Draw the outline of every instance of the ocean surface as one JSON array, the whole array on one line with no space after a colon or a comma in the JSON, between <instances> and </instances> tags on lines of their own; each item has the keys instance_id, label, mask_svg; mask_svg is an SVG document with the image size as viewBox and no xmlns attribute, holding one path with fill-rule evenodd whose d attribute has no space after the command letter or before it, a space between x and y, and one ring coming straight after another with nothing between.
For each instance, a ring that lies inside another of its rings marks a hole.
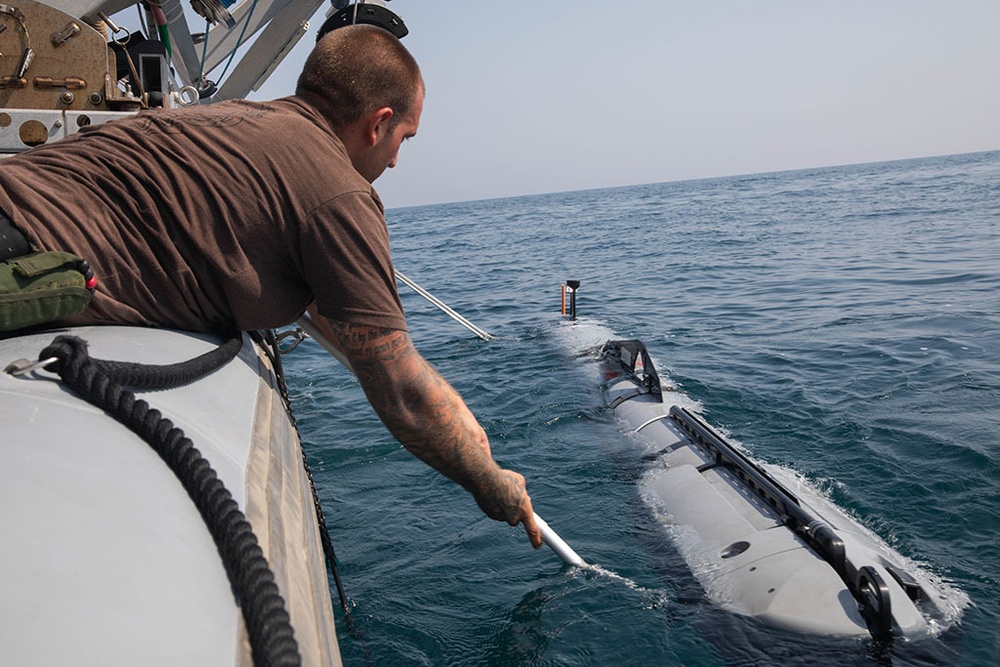
<instances>
[{"instance_id":1,"label":"ocean surface","mask_svg":"<svg viewBox=\"0 0 1000 667\"><path fill-rule=\"evenodd\" d=\"M285 358L290 390L350 601L349 619L338 606L339 642L346 665L995 665L1000 657L1000 151L901 161L388 210L396 268L496 338L483 341L405 286L399 286L417 347L463 395L489 435L496 460L526 475L536 510L594 569L568 568L548 549L532 551L521 530L484 518L466 492L417 461L392 439L368 406L356 382L310 340ZM643 339L664 379L677 384L706 418L760 461L790 469L946 587L959 619L933 638L881 647L870 641L806 636L763 626L711 603L643 496L646 466L604 405L590 347L613 337ZM560 316L560 285L567 279L581 280L575 325Z\"/></svg>"}]
</instances>

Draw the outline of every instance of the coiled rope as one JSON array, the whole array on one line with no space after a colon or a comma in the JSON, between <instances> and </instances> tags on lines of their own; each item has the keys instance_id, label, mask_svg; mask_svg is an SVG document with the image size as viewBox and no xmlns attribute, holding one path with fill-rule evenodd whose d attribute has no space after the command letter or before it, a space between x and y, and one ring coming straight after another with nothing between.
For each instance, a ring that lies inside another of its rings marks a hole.
<instances>
[{"instance_id":1,"label":"coiled rope","mask_svg":"<svg viewBox=\"0 0 1000 667\"><path fill-rule=\"evenodd\" d=\"M181 482L203 518L223 559L223 563L246 623L254 664L260 667L291 667L301 665L301 660L288 613L267 561L245 516L210 464L187 437L172 422L124 387L165 388L182 384L214 370L235 357L242 344L242 336L238 335L219 348L187 362L161 367L90 359L85 341L75 336L60 335L39 354L39 359L56 359L51 367L69 387L94 406L102 409L145 440L167 464Z\"/></svg>"}]
</instances>

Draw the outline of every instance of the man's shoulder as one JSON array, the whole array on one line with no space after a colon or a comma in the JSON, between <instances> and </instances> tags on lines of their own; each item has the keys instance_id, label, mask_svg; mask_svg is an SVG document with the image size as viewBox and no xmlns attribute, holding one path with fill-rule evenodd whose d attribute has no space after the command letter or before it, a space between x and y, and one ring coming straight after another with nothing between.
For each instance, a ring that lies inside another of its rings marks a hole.
<instances>
[{"instance_id":1,"label":"man's shoulder","mask_svg":"<svg viewBox=\"0 0 1000 667\"><path fill-rule=\"evenodd\" d=\"M146 132L168 134L207 131L223 131L229 129L248 130L254 126L265 125L269 130L277 132L300 119L303 123L317 124L310 114L308 109L288 98L259 102L244 100L230 100L214 103L180 108L147 110L136 115L131 122L143 126Z\"/></svg>"}]
</instances>

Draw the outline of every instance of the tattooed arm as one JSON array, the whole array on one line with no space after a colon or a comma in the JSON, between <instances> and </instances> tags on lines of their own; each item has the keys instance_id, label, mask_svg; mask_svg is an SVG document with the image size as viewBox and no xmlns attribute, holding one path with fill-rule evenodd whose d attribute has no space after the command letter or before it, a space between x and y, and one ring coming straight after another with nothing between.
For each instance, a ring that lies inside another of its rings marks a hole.
<instances>
[{"instance_id":1,"label":"tattooed arm","mask_svg":"<svg viewBox=\"0 0 1000 667\"><path fill-rule=\"evenodd\" d=\"M536 524L523 476L513 471L503 469L493 460L486 434L460 396L418 352L405 331L342 323L328 320L314 313L313 320L324 334L344 353L374 409L390 431L407 450L470 492L482 510L490 517L514 525L523 523L532 545L537 549L541 544L541 534Z\"/></svg>"}]
</instances>

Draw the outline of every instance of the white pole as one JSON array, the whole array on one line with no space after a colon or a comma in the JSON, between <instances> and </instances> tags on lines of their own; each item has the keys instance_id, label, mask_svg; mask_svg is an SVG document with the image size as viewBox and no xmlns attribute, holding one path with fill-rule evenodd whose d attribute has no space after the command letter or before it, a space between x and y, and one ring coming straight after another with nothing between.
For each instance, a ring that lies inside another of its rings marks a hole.
<instances>
[{"instance_id":1,"label":"white pole","mask_svg":"<svg viewBox=\"0 0 1000 667\"><path fill-rule=\"evenodd\" d=\"M534 518L541 532L543 542L548 546L567 564L577 566L584 566L585 562L561 537L552 530L546 522L536 513Z\"/></svg>"},{"instance_id":2,"label":"white pole","mask_svg":"<svg viewBox=\"0 0 1000 667\"><path fill-rule=\"evenodd\" d=\"M353 373L353 369L348 361L341 351L334 346L321 332L313 321L308 313L305 313L296 323L303 331L315 340L332 356L336 359L346 368Z\"/></svg>"},{"instance_id":3,"label":"white pole","mask_svg":"<svg viewBox=\"0 0 1000 667\"><path fill-rule=\"evenodd\" d=\"M494 338L491 334L480 328L464 317L452 309L442 301L431 294L426 290L397 270L394 270L395 277L433 304L481 338L487 341Z\"/></svg>"}]
</instances>

